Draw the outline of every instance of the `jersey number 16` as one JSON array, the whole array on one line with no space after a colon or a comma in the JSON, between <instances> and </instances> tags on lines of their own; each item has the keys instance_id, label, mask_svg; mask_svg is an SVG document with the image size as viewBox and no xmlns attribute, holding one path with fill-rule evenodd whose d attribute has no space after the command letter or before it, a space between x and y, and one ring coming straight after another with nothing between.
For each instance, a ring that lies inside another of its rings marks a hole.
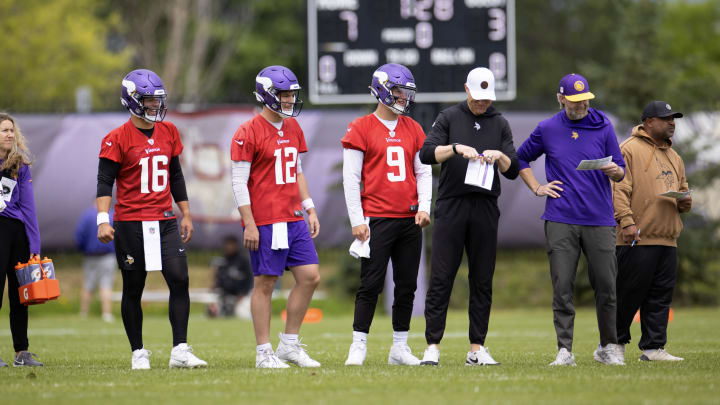
<instances>
[{"instance_id":1,"label":"jersey number 16","mask_svg":"<svg viewBox=\"0 0 720 405\"><path fill-rule=\"evenodd\" d=\"M168 181L168 171L166 168L160 168L160 164L164 167L168 166L168 157L165 155L154 155L150 164L150 157L144 157L140 159L139 164L141 167L141 193L146 194L151 192L161 192L166 189ZM149 184L152 177L151 185ZM151 171L153 175L149 175Z\"/></svg>"}]
</instances>

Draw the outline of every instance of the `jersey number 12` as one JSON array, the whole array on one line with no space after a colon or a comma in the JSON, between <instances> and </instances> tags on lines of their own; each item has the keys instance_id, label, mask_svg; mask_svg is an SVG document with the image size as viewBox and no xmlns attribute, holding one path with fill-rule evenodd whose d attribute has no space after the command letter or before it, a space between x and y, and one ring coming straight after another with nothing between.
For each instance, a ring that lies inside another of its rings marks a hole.
<instances>
[{"instance_id":1,"label":"jersey number 12","mask_svg":"<svg viewBox=\"0 0 720 405\"><path fill-rule=\"evenodd\" d=\"M281 149L277 149L274 151L275 161L275 179L277 185L287 184L296 182L296 174L294 170L297 163L297 159L298 153L296 147L288 147ZM282 156L284 154L285 158L290 158L285 163L283 171L283 161Z\"/></svg>"}]
</instances>

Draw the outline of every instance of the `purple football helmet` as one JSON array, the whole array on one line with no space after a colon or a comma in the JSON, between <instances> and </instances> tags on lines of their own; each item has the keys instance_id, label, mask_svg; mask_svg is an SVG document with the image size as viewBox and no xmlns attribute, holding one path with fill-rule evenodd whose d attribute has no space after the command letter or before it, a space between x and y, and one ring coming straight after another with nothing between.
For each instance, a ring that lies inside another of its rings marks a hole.
<instances>
[{"instance_id":1,"label":"purple football helmet","mask_svg":"<svg viewBox=\"0 0 720 405\"><path fill-rule=\"evenodd\" d=\"M155 73L146 69L138 69L130 72L122 81L122 93L121 102L132 114L149 122L159 122L163 120L167 111L166 98L167 95L161 78Z\"/></svg>"},{"instance_id":2,"label":"purple football helmet","mask_svg":"<svg viewBox=\"0 0 720 405\"><path fill-rule=\"evenodd\" d=\"M283 117L294 117L298 116L302 108L303 101L300 98L300 86L297 78L291 70L282 66L276 65L267 67L260 71L256 78L256 90L254 93L258 102L263 104L273 111L279 114ZM279 94L284 91L293 91L293 102L281 102ZM288 108L291 103L292 107Z\"/></svg>"},{"instance_id":3,"label":"purple football helmet","mask_svg":"<svg viewBox=\"0 0 720 405\"><path fill-rule=\"evenodd\" d=\"M408 68L402 65L393 63L389 63L381 66L374 72L371 84L369 87L372 94L382 103L398 114L407 114L415 99L416 87L413 75Z\"/></svg>"}]
</instances>

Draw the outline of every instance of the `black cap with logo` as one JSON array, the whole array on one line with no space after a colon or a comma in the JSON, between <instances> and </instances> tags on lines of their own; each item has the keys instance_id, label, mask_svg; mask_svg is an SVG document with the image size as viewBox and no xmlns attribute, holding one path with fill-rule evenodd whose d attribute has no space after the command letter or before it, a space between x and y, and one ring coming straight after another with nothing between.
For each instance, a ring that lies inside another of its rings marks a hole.
<instances>
[{"instance_id":1,"label":"black cap with logo","mask_svg":"<svg viewBox=\"0 0 720 405\"><path fill-rule=\"evenodd\" d=\"M643 121L648 118L659 117L657 118L662 118L670 116L674 118L682 118L683 114L679 112L674 112L669 104L664 101L652 101L646 105L643 110L641 120Z\"/></svg>"}]
</instances>

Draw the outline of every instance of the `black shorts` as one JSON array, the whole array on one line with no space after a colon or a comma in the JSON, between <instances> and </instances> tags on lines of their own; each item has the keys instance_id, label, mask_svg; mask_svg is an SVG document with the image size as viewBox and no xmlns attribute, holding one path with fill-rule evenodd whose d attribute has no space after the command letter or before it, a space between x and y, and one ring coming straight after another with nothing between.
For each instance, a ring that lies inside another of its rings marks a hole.
<instances>
[{"instance_id":1,"label":"black shorts","mask_svg":"<svg viewBox=\"0 0 720 405\"><path fill-rule=\"evenodd\" d=\"M115 221L113 225L115 230L114 239L116 256L119 268L122 270L145 270L143 231L142 221ZM160 227L161 255L164 269L166 266L166 261L171 258L178 257L186 258L186 254L185 247L180 237L176 219L159 220Z\"/></svg>"}]
</instances>

